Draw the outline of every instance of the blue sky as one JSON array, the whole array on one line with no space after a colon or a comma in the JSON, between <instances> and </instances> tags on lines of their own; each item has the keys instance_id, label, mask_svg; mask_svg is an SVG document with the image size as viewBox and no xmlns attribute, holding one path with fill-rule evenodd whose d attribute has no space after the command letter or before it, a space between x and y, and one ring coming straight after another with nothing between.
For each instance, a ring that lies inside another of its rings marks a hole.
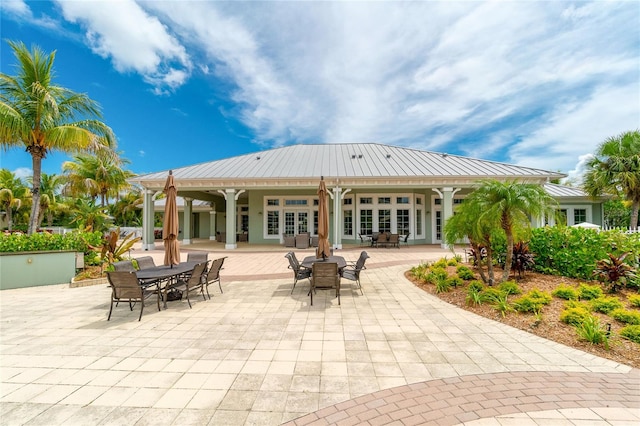
<instances>
[{"instance_id":1,"label":"blue sky","mask_svg":"<svg viewBox=\"0 0 640 426\"><path fill-rule=\"evenodd\" d=\"M153 172L296 143L373 142L457 154L579 175L587 158L605 138L640 127L640 1L587 2L543 1L482 2L478 1L372 2L114 1L1 1L1 72L15 75L13 54L4 40L10 39L56 51L56 84L85 93L101 105L105 122L115 131L121 154L131 162L128 167L136 173ZM0 165L22 175L30 173L31 159L21 148L1 152ZM57 174L66 156L56 154L44 159L43 171Z\"/></svg>"}]
</instances>

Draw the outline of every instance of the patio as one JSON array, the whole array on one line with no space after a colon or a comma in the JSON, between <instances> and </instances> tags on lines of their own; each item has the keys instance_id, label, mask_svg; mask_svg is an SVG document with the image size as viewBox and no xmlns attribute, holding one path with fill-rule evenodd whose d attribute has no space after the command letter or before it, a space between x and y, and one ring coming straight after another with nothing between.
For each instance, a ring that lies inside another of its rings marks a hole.
<instances>
[{"instance_id":1,"label":"patio","mask_svg":"<svg viewBox=\"0 0 640 426\"><path fill-rule=\"evenodd\" d=\"M502 325L454 308L418 289L404 278L405 270L423 260L434 260L452 253L434 246L413 246L396 250L372 250L362 277L363 296L351 282L344 282L340 307L329 292L319 292L310 308L305 280L290 295L292 283L283 248L243 247L233 251L218 250L219 243L198 242L181 248L184 261L187 250L214 248L208 259L229 255L222 274L224 293L214 292L210 301L194 297L192 310L184 301L169 303L169 309L158 312L154 306L147 307L140 323L137 310L120 305L107 323L110 289L105 285L75 288L65 285L1 291L0 296L0 424L95 425L231 425L252 424L275 425L298 419L293 424L423 424L428 421L437 424L632 424L640 421L640 371ZM348 260L355 260L362 249L354 247L339 251ZM161 250L131 252L134 257L152 254L160 262ZM295 250L299 257L311 254L313 249Z\"/></svg>"}]
</instances>

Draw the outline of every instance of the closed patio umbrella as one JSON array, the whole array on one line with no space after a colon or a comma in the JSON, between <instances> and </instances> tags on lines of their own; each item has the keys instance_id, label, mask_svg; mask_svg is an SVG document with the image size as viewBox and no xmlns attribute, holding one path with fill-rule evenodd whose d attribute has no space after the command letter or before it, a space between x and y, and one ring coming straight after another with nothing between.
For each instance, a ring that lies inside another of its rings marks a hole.
<instances>
[{"instance_id":1,"label":"closed patio umbrella","mask_svg":"<svg viewBox=\"0 0 640 426\"><path fill-rule=\"evenodd\" d=\"M316 258L326 258L330 256L330 249L328 237L329 235L329 214L327 202L327 189L322 176L317 193L319 197L318 208L318 246L316 254Z\"/></svg>"},{"instance_id":2,"label":"closed patio umbrella","mask_svg":"<svg viewBox=\"0 0 640 426\"><path fill-rule=\"evenodd\" d=\"M165 252L164 265L176 265L180 263L179 243L177 239L179 231L179 222L177 204L176 200L177 194L177 190L175 186L172 171L170 171L165 184L164 191L166 195L166 199L163 226L163 235Z\"/></svg>"}]
</instances>

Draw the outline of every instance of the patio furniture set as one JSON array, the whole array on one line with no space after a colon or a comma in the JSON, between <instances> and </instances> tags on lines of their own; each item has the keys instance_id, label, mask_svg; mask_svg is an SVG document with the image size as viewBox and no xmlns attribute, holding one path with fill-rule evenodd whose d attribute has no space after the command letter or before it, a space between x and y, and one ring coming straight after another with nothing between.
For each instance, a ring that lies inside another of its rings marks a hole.
<instances>
[{"instance_id":1,"label":"patio furniture set","mask_svg":"<svg viewBox=\"0 0 640 426\"><path fill-rule=\"evenodd\" d=\"M310 297L310 305L313 306L313 297L317 290L334 290L340 306L340 291L342 278L355 282L362 295L363 294L360 279L360 272L365 269L365 263L369 256L366 251L362 251L356 262L348 262L341 256L332 255L326 258L316 258L316 256L311 256L305 257L301 263L292 250L285 255L289 262L288 268L292 270L294 277L294 281L291 293L292 293L298 281L302 279L309 279L310 285L308 294Z\"/></svg>"},{"instance_id":2,"label":"patio furniture set","mask_svg":"<svg viewBox=\"0 0 640 426\"><path fill-rule=\"evenodd\" d=\"M318 247L319 236L312 236L307 232L298 234L294 235L290 234L283 234L283 243L285 247L289 247L301 249L305 249L311 247Z\"/></svg>"},{"instance_id":3,"label":"patio furniture set","mask_svg":"<svg viewBox=\"0 0 640 426\"><path fill-rule=\"evenodd\" d=\"M119 302L128 302L131 311L138 301L141 305L139 318L140 322L145 305L145 300L154 295L160 312L160 301L163 301L165 310L167 306L167 301L174 300L169 297L176 292L180 295L179 300L185 295L191 309L190 293L199 291L202 295L204 300L210 299L209 285L217 283L221 292L220 272L226 256L209 262L207 253L189 253L186 262L170 266L162 265L156 266L152 256L147 256L136 259L137 269L131 260L112 263L114 270L107 272L107 277L112 290L108 321L111 317L114 303L118 306Z\"/></svg>"},{"instance_id":4,"label":"patio furniture set","mask_svg":"<svg viewBox=\"0 0 640 426\"><path fill-rule=\"evenodd\" d=\"M381 233L375 232L370 235L358 234L361 241L361 246L380 247L394 247L399 248L401 242L408 246L408 240L410 235L411 234L407 232L401 235L396 233L391 233L383 232Z\"/></svg>"}]
</instances>

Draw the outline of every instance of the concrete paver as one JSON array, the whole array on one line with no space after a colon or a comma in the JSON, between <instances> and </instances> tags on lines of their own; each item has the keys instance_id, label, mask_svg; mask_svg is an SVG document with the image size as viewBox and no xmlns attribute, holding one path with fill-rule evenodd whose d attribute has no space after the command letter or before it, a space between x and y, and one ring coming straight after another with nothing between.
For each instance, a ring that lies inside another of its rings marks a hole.
<instances>
[{"instance_id":1,"label":"concrete paver","mask_svg":"<svg viewBox=\"0 0 640 426\"><path fill-rule=\"evenodd\" d=\"M225 251L205 241L182 249L184 259L188 250L214 248L208 258L228 256L222 275L224 294L215 289L209 301L193 296L191 310L185 301L169 302L169 308L160 312L148 305L139 323L137 305L132 312L123 304L114 309L111 321L106 321L110 291L106 284L75 288L63 285L1 291L0 300L0 425L38 424L171 424L176 425L293 424L498 424L620 424L640 422L640 377L638 370L567 347L450 306L415 287L403 277L408 267L452 253L433 247L403 247L399 249L369 249L368 269L362 274L363 295L347 280L343 285L340 306L329 292L318 292L311 307L304 280L291 294L292 282L283 249L240 246L238 250ZM339 252L349 260L356 260L361 249L354 247ZM151 255L160 263L162 251L133 252L133 256ZM299 257L313 254L311 250L295 250Z\"/></svg>"}]
</instances>

